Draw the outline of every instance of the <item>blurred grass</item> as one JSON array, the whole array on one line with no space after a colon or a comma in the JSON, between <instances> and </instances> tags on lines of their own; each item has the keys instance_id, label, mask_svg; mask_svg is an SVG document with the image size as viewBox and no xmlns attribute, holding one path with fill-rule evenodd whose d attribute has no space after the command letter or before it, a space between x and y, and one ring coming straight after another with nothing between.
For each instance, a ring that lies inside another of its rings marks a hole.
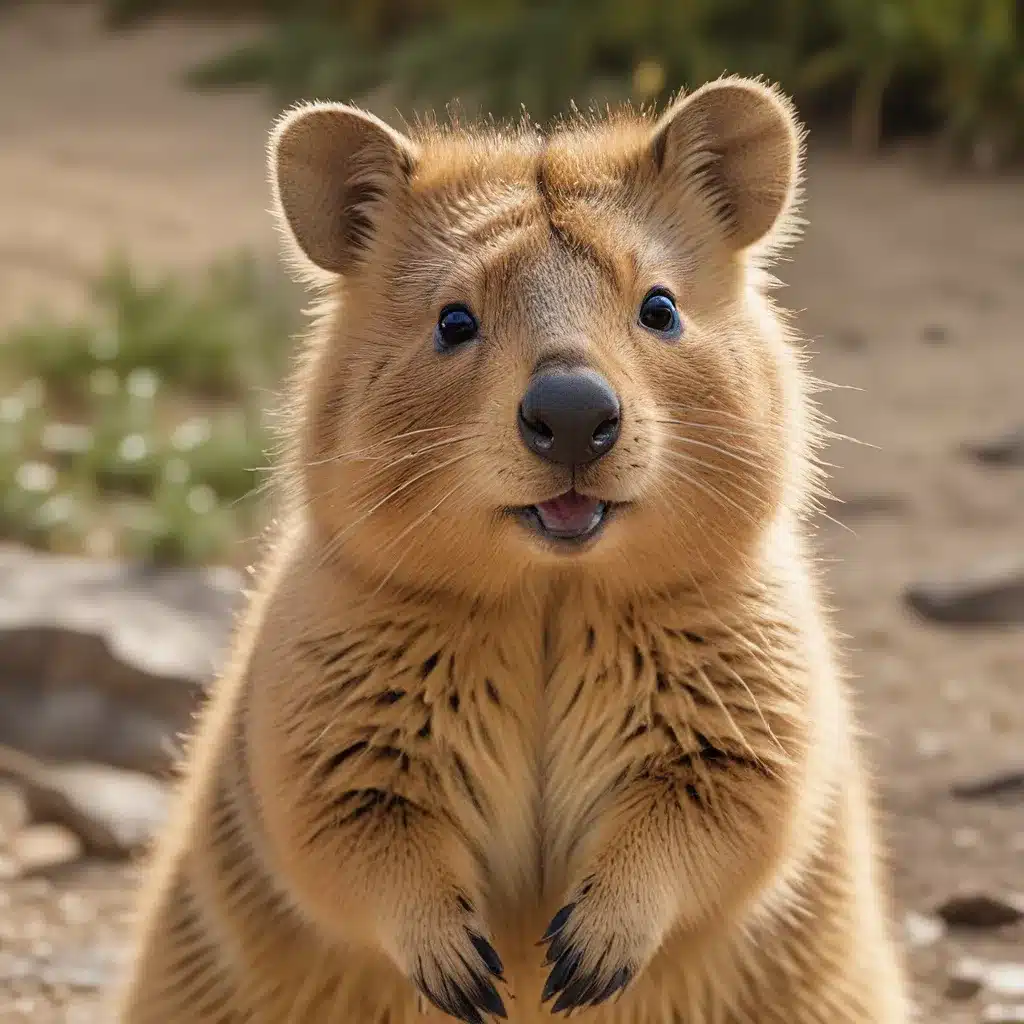
<instances>
[{"instance_id":1,"label":"blurred grass","mask_svg":"<svg viewBox=\"0 0 1024 1024\"><path fill-rule=\"evenodd\" d=\"M149 281L140 279L124 258L114 259L93 285L94 312L78 320L60 321L42 313L0 339L0 537L51 550L125 555L156 563L203 563L235 560L261 528L260 505L252 496L263 480L270 442L265 417L287 359L289 338L297 324L297 307L284 281L271 276L249 255L222 259L197 282L171 276Z\"/></svg>"},{"instance_id":2,"label":"blurred grass","mask_svg":"<svg viewBox=\"0 0 1024 1024\"><path fill-rule=\"evenodd\" d=\"M681 83L692 87L725 71L765 75L783 84L812 119L844 121L854 145L870 151L889 135L925 132L940 137L954 154L987 165L1011 158L1024 147L1024 52L1016 0L545 0L272 0L225 0L201 5L191 0L107 0L111 21L122 24L169 8L227 15L245 10L271 19L263 38L193 70L188 80L199 88L267 84L280 105L300 98L353 99L382 88L405 113L441 107L457 96L468 110L477 107L499 116L518 116L521 103L541 123L565 109L570 99L661 101Z\"/></svg>"}]
</instances>

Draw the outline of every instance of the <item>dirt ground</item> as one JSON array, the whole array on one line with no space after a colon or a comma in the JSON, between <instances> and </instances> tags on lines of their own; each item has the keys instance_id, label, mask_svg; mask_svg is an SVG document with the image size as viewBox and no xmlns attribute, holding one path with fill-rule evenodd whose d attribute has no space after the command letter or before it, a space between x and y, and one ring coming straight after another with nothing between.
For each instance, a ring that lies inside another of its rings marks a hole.
<instances>
[{"instance_id":1,"label":"dirt ground","mask_svg":"<svg viewBox=\"0 0 1024 1024\"><path fill-rule=\"evenodd\" d=\"M800 312L818 375L840 386L823 397L838 430L878 448L836 442L833 490L849 504L833 511L850 529L823 522L820 540L879 779L901 923L908 912L926 913L955 892L1024 893L1024 804L955 800L950 785L1024 764L1024 631L959 630L920 623L905 610L900 593L912 581L1024 555L1024 471L981 467L960 452L960 444L1006 430L1024 411L1024 179L951 180L911 151L867 163L833 151L811 151L807 237L781 275L790 286L782 297ZM217 49L239 30L162 24L120 39L95 32L89 7L9 11L0 22L0 325L44 302L63 310L82 302L84 280L113 247L122 246L147 267L197 266L234 244L274 247L264 182L263 141L272 112L254 95L198 96L179 89L176 76L197 57ZM0 883L0 1021L102 1021L89 980L94 950L122 949L131 907L133 873L123 868L91 864L55 878ZM957 1002L945 996L949 966L964 954L1024 965L1024 925L975 933L948 933L934 944L908 950L923 1020L950 1023L982 1020L984 996ZM3 978L4 953L28 953L66 964L51 977Z\"/></svg>"}]
</instances>

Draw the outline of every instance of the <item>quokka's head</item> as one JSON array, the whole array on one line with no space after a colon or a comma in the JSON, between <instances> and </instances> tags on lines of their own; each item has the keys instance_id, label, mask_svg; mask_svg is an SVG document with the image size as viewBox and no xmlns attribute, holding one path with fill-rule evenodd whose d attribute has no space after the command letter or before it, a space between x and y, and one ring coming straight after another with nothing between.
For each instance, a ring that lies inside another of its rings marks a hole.
<instances>
[{"instance_id":1,"label":"quokka's head","mask_svg":"<svg viewBox=\"0 0 1024 1024\"><path fill-rule=\"evenodd\" d=\"M492 591L549 572L582 572L647 589L747 562L778 513L802 500L808 436L799 362L769 301L762 295L764 259L792 239L802 137L789 102L761 83L727 77L678 100L658 118L625 112L600 121L576 118L546 136L530 128L427 128L409 136L354 108L333 104L305 105L282 116L272 136L269 161L277 214L296 256L326 287L325 313L305 355L292 466L319 543L374 576L412 584Z\"/></svg>"}]
</instances>

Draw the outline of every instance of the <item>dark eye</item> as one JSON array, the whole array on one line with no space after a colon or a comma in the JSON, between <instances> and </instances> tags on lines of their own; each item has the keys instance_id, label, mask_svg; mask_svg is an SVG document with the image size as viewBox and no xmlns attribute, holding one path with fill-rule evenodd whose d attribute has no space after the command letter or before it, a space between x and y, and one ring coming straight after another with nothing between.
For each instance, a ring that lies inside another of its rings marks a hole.
<instances>
[{"instance_id":1,"label":"dark eye","mask_svg":"<svg viewBox=\"0 0 1024 1024\"><path fill-rule=\"evenodd\" d=\"M675 340L682 335L682 322L673 298L666 290L658 288L648 293L641 306L638 320L641 326L670 340Z\"/></svg>"},{"instance_id":2,"label":"dark eye","mask_svg":"<svg viewBox=\"0 0 1024 1024\"><path fill-rule=\"evenodd\" d=\"M441 310L434 334L435 347L440 351L446 351L470 341L477 336L479 326L474 316L463 304L450 304Z\"/></svg>"}]
</instances>

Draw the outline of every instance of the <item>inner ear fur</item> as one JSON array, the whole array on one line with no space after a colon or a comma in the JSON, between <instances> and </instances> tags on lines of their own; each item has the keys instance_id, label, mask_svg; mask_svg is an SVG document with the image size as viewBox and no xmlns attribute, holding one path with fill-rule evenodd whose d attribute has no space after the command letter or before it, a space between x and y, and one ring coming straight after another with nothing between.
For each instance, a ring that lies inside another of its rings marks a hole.
<instances>
[{"instance_id":1,"label":"inner ear fur","mask_svg":"<svg viewBox=\"0 0 1024 1024\"><path fill-rule=\"evenodd\" d=\"M792 206L799 181L802 152L802 131L791 102L775 89L751 79L724 78L705 85L672 105L656 124L650 150L662 188L692 189L695 185L711 205L714 214L724 230L727 243L735 250L742 250L763 239Z\"/></svg>"},{"instance_id":2,"label":"inner ear fur","mask_svg":"<svg viewBox=\"0 0 1024 1024\"><path fill-rule=\"evenodd\" d=\"M381 206L407 185L415 164L416 154L414 143L371 114L344 104L319 103L301 106L284 114L274 127L269 144L269 170L278 221L304 255L322 269L341 275L351 272L371 238Z\"/></svg>"}]
</instances>

